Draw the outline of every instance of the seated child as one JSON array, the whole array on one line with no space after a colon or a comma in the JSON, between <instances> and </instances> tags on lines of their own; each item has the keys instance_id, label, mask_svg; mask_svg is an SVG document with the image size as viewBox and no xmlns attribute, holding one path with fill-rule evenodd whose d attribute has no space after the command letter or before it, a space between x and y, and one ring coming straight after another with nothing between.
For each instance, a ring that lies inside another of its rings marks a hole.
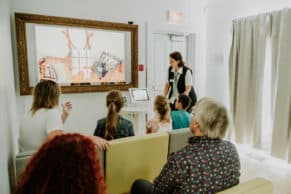
<instances>
[{"instance_id":1,"label":"seated child","mask_svg":"<svg viewBox=\"0 0 291 194\"><path fill-rule=\"evenodd\" d=\"M178 109L174 111L171 111L171 115L173 127L174 131L176 129L185 128L189 128L190 123L191 119L191 115L190 113L186 111L191 102L191 100L188 96L184 94L180 94L178 98L175 103L175 109Z\"/></svg>"},{"instance_id":2,"label":"seated child","mask_svg":"<svg viewBox=\"0 0 291 194\"><path fill-rule=\"evenodd\" d=\"M165 96L161 95L157 95L154 102L154 110L156 114L154 118L149 119L149 120L147 123L147 133L162 132L164 132L172 130L172 125L170 115L170 107L168 101L168 100Z\"/></svg>"},{"instance_id":3,"label":"seated child","mask_svg":"<svg viewBox=\"0 0 291 194\"><path fill-rule=\"evenodd\" d=\"M134 133L133 126L132 122L120 116L119 113L121 109L124 105L124 100L121 93L119 91L115 90L110 92L109 92L106 98L106 103L108 110L107 117L106 117L102 119L98 120L96 129L95 130L94 135L97 136L110 140L124 137L133 136L134 136Z\"/></svg>"}]
</instances>

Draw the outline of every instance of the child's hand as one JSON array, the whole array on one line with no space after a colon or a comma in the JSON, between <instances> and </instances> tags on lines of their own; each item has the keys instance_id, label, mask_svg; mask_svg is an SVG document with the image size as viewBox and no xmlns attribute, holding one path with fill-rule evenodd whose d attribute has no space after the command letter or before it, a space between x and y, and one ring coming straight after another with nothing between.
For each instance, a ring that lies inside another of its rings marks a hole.
<instances>
[{"instance_id":1,"label":"child's hand","mask_svg":"<svg viewBox=\"0 0 291 194\"><path fill-rule=\"evenodd\" d=\"M147 127L147 131L145 132L150 133L154 133L158 131L159 127L158 122L155 120L150 120L149 122L148 120Z\"/></svg>"}]
</instances>

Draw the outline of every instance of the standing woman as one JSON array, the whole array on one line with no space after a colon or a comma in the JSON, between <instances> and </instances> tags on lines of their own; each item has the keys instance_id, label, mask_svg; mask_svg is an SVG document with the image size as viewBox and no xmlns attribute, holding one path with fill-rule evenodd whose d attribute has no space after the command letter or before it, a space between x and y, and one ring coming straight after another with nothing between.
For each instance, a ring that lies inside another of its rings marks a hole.
<instances>
[{"instance_id":1,"label":"standing woman","mask_svg":"<svg viewBox=\"0 0 291 194\"><path fill-rule=\"evenodd\" d=\"M119 115L119 113L121 109L124 105L124 101L121 93L117 90L112 90L114 91L109 92L106 98L106 105L108 109L107 117L106 117L102 119L98 120L96 129L95 130L94 135L97 136L110 140L116 139L124 137L134 136L134 133L133 126L132 122L126 119Z\"/></svg>"},{"instance_id":2,"label":"standing woman","mask_svg":"<svg viewBox=\"0 0 291 194\"><path fill-rule=\"evenodd\" d=\"M20 151L24 151L37 150L38 148L44 141L49 140L58 135L63 134L63 125L69 115L72 108L71 102L67 102L64 104L62 104L62 114L58 109L59 99L61 92L59 85L55 82L50 80L43 80L37 84L34 89L32 106L29 112L26 113L20 123L19 140L19 145ZM108 143L106 140L92 136L88 137L98 146L103 149L107 149Z\"/></svg>"},{"instance_id":3,"label":"standing woman","mask_svg":"<svg viewBox=\"0 0 291 194\"><path fill-rule=\"evenodd\" d=\"M195 104L197 100L196 94L192 85L192 70L188 67L186 67L181 54L180 52L175 51L170 54L170 66L168 70L168 79L165 85L164 91L164 95L168 97L170 101L170 104L171 110L175 110L175 102L179 94L184 94L190 97L191 99L191 103L187 110L188 112L192 110L191 109Z\"/></svg>"}]
</instances>

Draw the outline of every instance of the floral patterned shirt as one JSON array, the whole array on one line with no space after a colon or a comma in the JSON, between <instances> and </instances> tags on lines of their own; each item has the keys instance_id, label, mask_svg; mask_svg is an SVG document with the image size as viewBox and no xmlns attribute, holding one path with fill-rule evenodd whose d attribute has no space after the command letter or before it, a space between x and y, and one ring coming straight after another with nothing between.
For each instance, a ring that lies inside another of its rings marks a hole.
<instances>
[{"instance_id":1,"label":"floral patterned shirt","mask_svg":"<svg viewBox=\"0 0 291 194\"><path fill-rule=\"evenodd\" d=\"M169 156L168 161L163 168L159 176L154 180L154 194L203 194L207 193L212 194L226 189L239 183L240 167L239 157L235 146L230 142L219 139L211 139L205 136L198 137L197 135L189 139L189 145L180 150L175 153L173 153Z\"/></svg>"}]
</instances>

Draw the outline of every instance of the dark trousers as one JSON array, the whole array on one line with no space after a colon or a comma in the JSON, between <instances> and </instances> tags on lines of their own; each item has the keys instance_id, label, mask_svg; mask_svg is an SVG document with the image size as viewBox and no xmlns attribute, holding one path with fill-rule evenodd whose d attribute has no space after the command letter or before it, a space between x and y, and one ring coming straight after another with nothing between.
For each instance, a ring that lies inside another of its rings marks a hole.
<instances>
[{"instance_id":1,"label":"dark trousers","mask_svg":"<svg viewBox=\"0 0 291 194\"><path fill-rule=\"evenodd\" d=\"M136 179L132 185L131 189L130 194L153 194L153 184L150 182L146 180L142 179L137 179L137 181Z\"/></svg>"}]
</instances>

